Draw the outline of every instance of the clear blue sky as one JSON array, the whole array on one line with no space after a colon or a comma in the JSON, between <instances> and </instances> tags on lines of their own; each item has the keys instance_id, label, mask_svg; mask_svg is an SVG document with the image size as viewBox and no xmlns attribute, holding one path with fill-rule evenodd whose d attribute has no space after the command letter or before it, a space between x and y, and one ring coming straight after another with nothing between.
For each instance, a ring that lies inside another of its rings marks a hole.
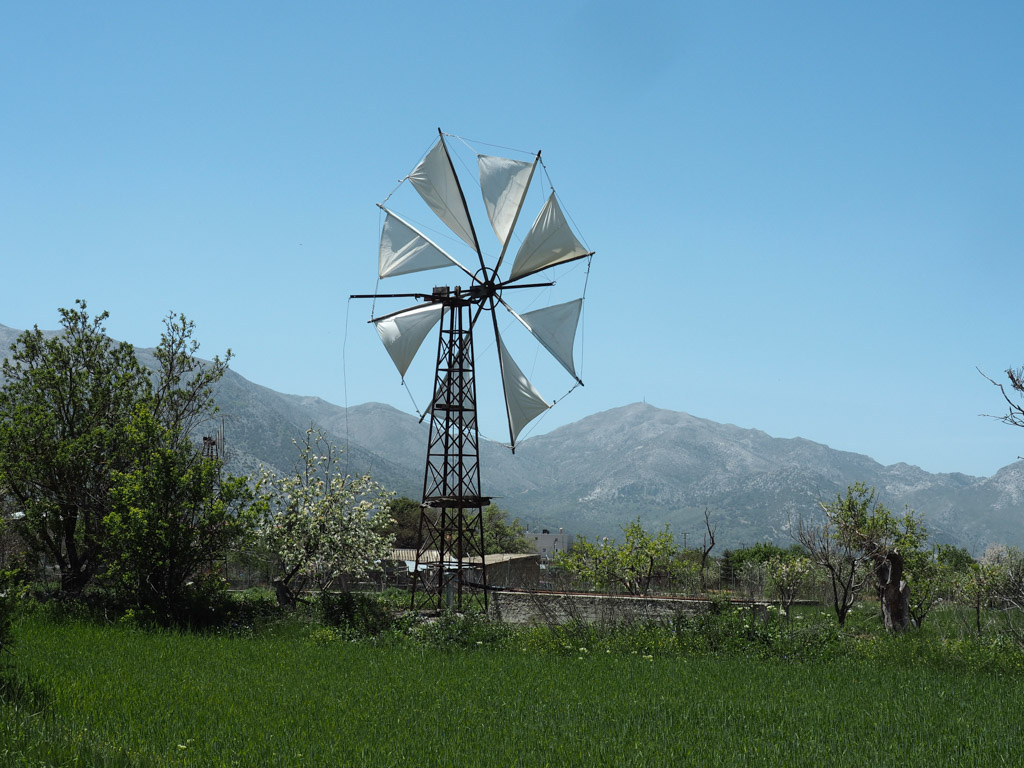
<instances>
[{"instance_id":1,"label":"clear blue sky","mask_svg":"<svg viewBox=\"0 0 1024 768\"><path fill-rule=\"evenodd\" d=\"M234 370L266 387L352 405L376 399L411 411L409 399L367 319L370 307L346 297L374 290L379 218L375 207L431 144L437 129L501 145L543 151L553 182L588 245L596 251L587 298L582 374L586 385L553 409L534 433L636 400L785 437L799 436L889 462L987 476L1024 453L1024 433L978 414L1002 412L999 393L978 374L1024 364L1019 315L1024 237L1024 5L1017 3L402 3L25 3L0 1L0 324L55 328L58 308L84 297L93 310L110 310L109 333L140 346L153 346L169 309L194 318L205 354L235 350ZM430 384L409 382L422 406Z\"/></svg>"}]
</instances>

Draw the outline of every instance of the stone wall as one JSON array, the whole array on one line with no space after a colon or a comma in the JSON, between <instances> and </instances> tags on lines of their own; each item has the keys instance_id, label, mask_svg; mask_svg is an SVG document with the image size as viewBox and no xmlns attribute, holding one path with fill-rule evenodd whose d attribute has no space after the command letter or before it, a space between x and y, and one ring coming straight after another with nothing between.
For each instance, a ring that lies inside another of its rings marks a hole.
<instances>
[{"instance_id":1,"label":"stone wall","mask_svg":"<svg viewBox=\"0 0 1024 768\"><path fill-rule=\"evenodd\" d=\"M619 596L538 592L504 590L493 592L489 597L488 616L512 624L561 624L576 620L591 623L615 623L642 620L668 620L681 613L692 615L707 609L709 602L695 599Z\"/></svg>"}]
</instances>

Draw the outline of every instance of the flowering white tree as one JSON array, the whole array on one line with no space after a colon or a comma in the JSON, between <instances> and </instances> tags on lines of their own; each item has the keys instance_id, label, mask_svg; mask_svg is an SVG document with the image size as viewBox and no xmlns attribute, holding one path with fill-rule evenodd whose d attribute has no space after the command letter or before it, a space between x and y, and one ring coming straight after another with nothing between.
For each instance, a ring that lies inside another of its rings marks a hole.
<instances>
[{"instance_id":1,"label":"flowering white tree","mask_svg":"<svg viewBox=\"0 0 1024 768\"><path fill-rule=\"evenodd\" d=\"M283 477L264 469L261 482L270 501L263 525L263 534L269 550L279 558L282 575L275 581L279 602L292 604L303 587L309 583L324 592L347 577L361 578L375 570L390 553L395 535L387 531L393 523L389 509L393 494L366 475L356 477L340 474L337 465L341 450L332 444L319 428L310 427L302 441L297 441L299 459L295 474Z\"/></svg>"},{"instance_id":2,"label":"flowering white tree","mask_svg":"<svg viewBox=\"0 0 1024 768\"><path fill-rule=\"evenodd\" d=\"M767 564L768 578L780 602L781 607L788 621L790 617L790 610L797 597L798 592L810 574L811 564L810 560L804 557L787 558L773 557Z\"/></svg>"}]
</instances>

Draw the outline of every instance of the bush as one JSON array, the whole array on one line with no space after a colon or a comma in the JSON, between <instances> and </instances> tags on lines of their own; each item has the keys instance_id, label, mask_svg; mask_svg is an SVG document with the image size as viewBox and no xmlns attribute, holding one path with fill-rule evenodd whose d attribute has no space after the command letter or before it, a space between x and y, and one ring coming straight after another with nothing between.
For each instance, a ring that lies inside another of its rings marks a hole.
<instances>
[{"instance_id":1,"label":"bush","mask_svg":"<svg viewBox=\"0 0 1024 768\"><path fill-rule=\"evenodd\" d=\"M519 629L516 634L516 638L522 650L534 653L543 653L563 655L579 655L593 652L601 645L607 629L582 621L575 620L564 624L547 626L533 626Z\"/></svg>"},{"instance_id":2,"label":"bush","mask_svg":"<svg viewBox=\"0 0 1024 768\"><path fill-rule=\"evenodd\" d=\"M323 592L315 598L313 605L315 614L319 621L327 627L346 628L357 636L367 637L374 636L390 628L392 622L388 612L375 595L360 593L345 592L337 593Z\"/></svg>"},{"instance_id":3,"label":"bush","mask_svg":"<svg viewBox=\"0 0 1024 768\"><path fill-rule=\"evenodd\" d=\"M410 594L409 590L395 587L387 587L376 595L378 603L382 606L393 611L405 611L409 609L410 605Z\"/></svg>"},{"instance_id":4,"label":"bush","mask_svg":"<svg viewBox=\"0 0 1024 768\"><path fill-rule=\"evenodd\" d=\"M445 612L435 619L411 627L410 635L420 643L434 647L459 647L468 648L485 645L492 646L502 646L513 636L515 629L499 621L492 621L482 614Z\"/></svg>"},{"instance_id":5,"label":"bush","mask_svg":"<svg viewBox=\"0 0 1024 768\"><path fill-rule=\"evenodd\" d=\"M189 600L186 605L186 619L184 626L193 630L204 630L247 633L280 617L281 612L273 593L265 589L252 589L240 592L229 592L224 581L213 584L207 583L205 590L196 589L189 592Z\"/></svg>"},{"instance_id":6,"label":"bush","mask_svg":"<svg viewBox=\"0 0 1024 768\"><path fill-rule=\"evenodd\" d=\"M262 626L277 620L282 615L273 593L265 589L253 589L242 592L229 592L223 582L202 582L206 589L191 585L187 592L187 598L174 622L169 622L149 608L136 606L126 602L110 589L92 588L77 596L69 596L61 592L33 591L27 609L54 623L77 622L106 624L113 622L144 630L164 628L200 632L250 633Z\"/></svg>"},{"instance_id":7,"label":"bush","mask_svg":"<svg viewBox=\"0 0 1024 768\"><path fill-rule=\"evenodd\" d=\"M679 615L674 623L675 637L681 651L698 654L731 654L753 655L763 658L797 659L801 660L830 658L841 652L843 635L833 621L815 621L790 623L773 607L769 607L766 620L760 617L749 607L720 602L712 604L711 609L695 616Z\"/></svg>"},{"instance_id":8,"label":"bush","mask_svg":"<svg viewBox=\"0 0 1024 768\"><path fill-rule=\"evenodd\" d=\"M23 594L24 588L18 570L0 570L0 660L6 652L8 652L13 639L12 634L12 626L13 618L17 605L18 598Z\"/></svg>"}]
</instances>

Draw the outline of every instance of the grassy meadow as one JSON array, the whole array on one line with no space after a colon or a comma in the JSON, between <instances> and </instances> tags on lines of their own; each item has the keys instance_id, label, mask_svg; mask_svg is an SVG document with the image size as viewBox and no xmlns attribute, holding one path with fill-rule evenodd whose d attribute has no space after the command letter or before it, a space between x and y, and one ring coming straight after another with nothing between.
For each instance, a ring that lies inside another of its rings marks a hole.
<instances>
[{"instance_id":1,"label":"grassy meadow","mask_svg":"<svg viewBox=\"0 0 1024 768\"><path fill-rule=\"evenodd\" d=\"M35 610L17 620L15 653L8 658L0 712L0 766L495 766L826 765L977 766L1020 765L1023 748L1024 668L1018 648L934 631L893 638L863 630L872 621L867 611L860 629L844 635L817 613L791 625L753 626L743 613L699 621L605 629L583 626L517 629L451 616L428 625L414 622L368 637L294 618L228 633L148 631L116 623L60 618Z\"/></svg>"}]
</instances>

